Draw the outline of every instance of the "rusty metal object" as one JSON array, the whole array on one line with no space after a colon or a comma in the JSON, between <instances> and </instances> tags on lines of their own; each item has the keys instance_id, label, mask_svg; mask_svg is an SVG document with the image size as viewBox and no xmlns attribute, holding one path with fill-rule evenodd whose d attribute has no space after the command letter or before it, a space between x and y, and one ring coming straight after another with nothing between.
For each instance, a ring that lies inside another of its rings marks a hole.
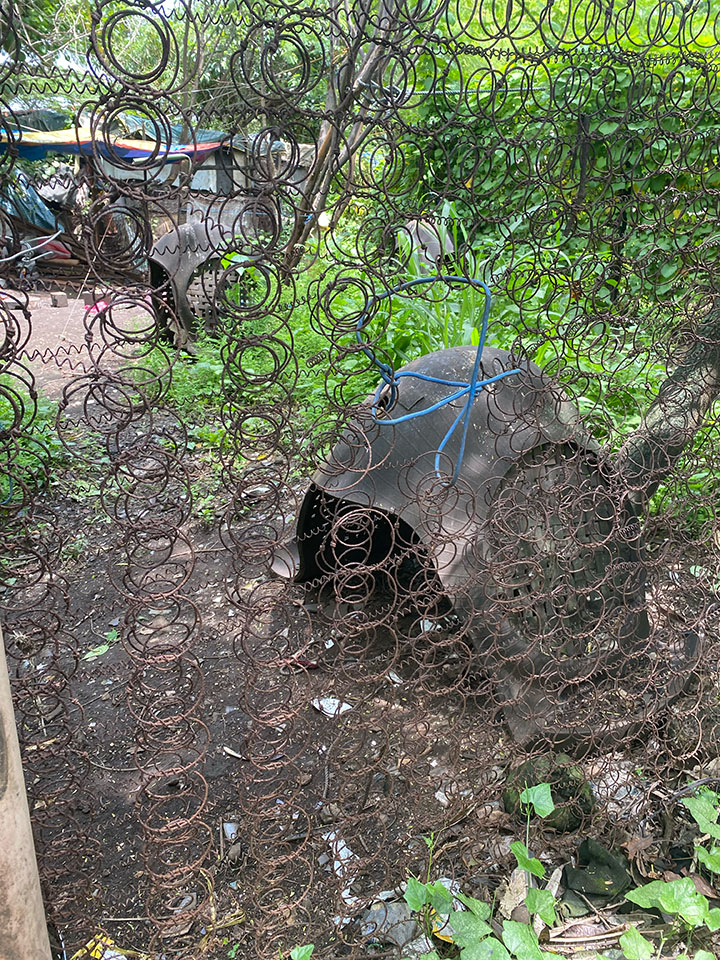
<instances>
[{"instance_id":1,"label":"rusty metal object","mask_svg":"<svg viewBox=\"0 0 720 960\"><path fill-rule=\"evenodd\" d=\"M462 406L459 401L397 424L389 421L436 406L448 393L447 382L466 383L472 374L475 348L461 347L424 356L397 372L395 404L385 408L392 390L386 387L375 410L362 407L315 475L300 508L294 541L275 555L274 571L307 586L327 601L367 602L390 581L405 592L405 604L427 612L453 610L466 625L466 635L494 678L505 717L515 737L524 742L543 736L566 747L570 741L598 742L601 736L628 735L633 721L564 726L557 716L579 692L567 687L600 684L618 671L644 670L652 648L645 596L646 571L638 516L609 459L585 429L578 411L559 386L533 364L483 389L472 407L469 436L456 485L449 482L460 454L460 434L454 434L443 451L441 476L433 468L433 458ZM489 378L518 366L506 351L486 349L479 377ZM700 651L680 651L686 682ZM664 695L667 702L683 690L678 683Z\"/></svg>"},{"instance_id":2,"label":"rusty metal object","mask_svg":"<svg viewBox=\"0 0 720 960\"><path fill-rule=\"evenodd\" d=\"M196 219L173 228L154 241L148 256L155 303L161 325L172 328L179 341L185 343L194 330L196 319L188 299L188 290L194 274L210 262L220 257L225 243L224 233L220 226L210 220Z\"/></svg>"},{"instance_id":3,"label":"rusty metal object","mask_svg":"<svg viewBox=\"0 0 720 960\"><path fill-rule=\"evenodd\" d=\"M507 841L524 829L502 807L505 780L516 765L568 748L595 798L574 819L582 836L651 836L658 808L657 782L672 791L713 772L720 751L719 446L713 411L719 382L716 42L704 8L581 5L463 5L241 3L231 14L221 5L94 2L74 18L65 55L88 72L64 70L11 1L0 9L0 190L16 170L17 104L52 91L89 125L77 144L89 197L67 225L86 266L74 280L94 287L93 303L46 311L42 296L0 292L0 605L43 888L70 956L103 930L122 948L180 960L226 954L268 960L312 941L317 960L363 960L386 949L362 918L412 876L427 876L427 837L434 832L433 870L488 900L512 867ZM484 371L521 369L476 397L459 475L459 431L439 450L463 404L392 425L448 396L446 385L403 378L382 397L377 420L364 400L382 370L389 384L407 364L467 385L473 348L431 351L476 339L480 284L492 289L491 339ZM17 224L0 213L0 278L11 286ZM198 300L211 321L198 364L185 356ZM542 822L536 832L548 865L576 844ZM139 117L148 147L125 154L115 121ZM222 131L223 148L208 167L198 133ZM147 280L148 228L169 227ZM295 557L282 550L299 528ZM168 162L182 140L185 160Z\"/></svg>"}]
</instances>

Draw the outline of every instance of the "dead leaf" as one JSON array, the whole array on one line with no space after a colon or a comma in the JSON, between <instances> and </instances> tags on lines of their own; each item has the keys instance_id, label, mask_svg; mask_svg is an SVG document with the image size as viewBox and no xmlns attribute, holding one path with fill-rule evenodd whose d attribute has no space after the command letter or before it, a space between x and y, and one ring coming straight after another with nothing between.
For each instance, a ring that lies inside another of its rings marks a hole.
<instances>
[{"instance_id":1,"label":"dead leaf","mask_svg":"<svg viewBox=\"0 0 720 960\"><path fill-rule=\"evenodd\" d=\"M701 876L694 873L691 876L697 892L712 899L720 898L720 893Z\"/></svg>"},{"instance_id":2,"label":"dead leaf","mask_svg":"<svg viewBox=\"0 0 720 960\"><path fill-rule=\"evenodd\" d=\"M528 887L528 872L518 867L515 868L510 876L508 883L499 905L499 912L505 919L510 919L514 911L520 904L524 904L527 895Z\"/></svg>"},{"instance_id":3,"label":"dead leaf","mask_svg":"<svg viewBox=\"0 0 720 960\"><path fill-rule=\"evenodd\" d=\"M511 817L505 811L498 809L483 807L477 809L476 817L485 826L494 826L503 827L510 823Z\"/></svg>"},{"instance_id":4,"label":"dead leaf","mask_svg":"<svg viewBox=\"0 0 720 960\"><path fill-rule=\"evenodd\" d=\"M608 933L608 928L597 919L589 921L583 921L567 925L556 932L551 930L550 936L551 940L561 936L565 939L580 939L589 938Z\"/></svg>"},{"instance_id":5,"label":"dead leaf","mask_svg":"<svg viewBox=\"0 0 720 960\"><path fill-rule=\"evenodd\" d=\"M647 849L655 843L655 838L649 837L633 836L627 841L620 845L626 849L630 861L636 859L637 855Z\"/></svg>"}]
</instances>

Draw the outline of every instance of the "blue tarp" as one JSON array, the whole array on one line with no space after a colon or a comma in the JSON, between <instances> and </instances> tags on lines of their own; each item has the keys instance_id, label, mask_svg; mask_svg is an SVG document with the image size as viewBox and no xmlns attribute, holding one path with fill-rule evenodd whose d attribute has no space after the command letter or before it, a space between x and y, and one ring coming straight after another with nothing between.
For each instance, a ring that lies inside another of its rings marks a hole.
<instances>
[{"instance_id":1,"label":"blue tarp","mask_svg":"<svg viewBox=\"0 0 720 960\"><path fill-rule=\"evenodd\" d=\"M0 207L7 212L32 225L48 233L54 233L63 228L57 222L55 216L34 187L22 173L15 180L5 184L0 195Z\"/></svg>"}]
</instances>

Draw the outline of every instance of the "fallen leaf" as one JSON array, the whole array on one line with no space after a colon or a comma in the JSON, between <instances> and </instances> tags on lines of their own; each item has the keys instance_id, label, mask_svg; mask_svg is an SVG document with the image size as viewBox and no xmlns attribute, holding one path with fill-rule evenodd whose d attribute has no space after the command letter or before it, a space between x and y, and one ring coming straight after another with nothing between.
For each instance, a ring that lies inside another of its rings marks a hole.
<instances>
[{"instance_id":1,"label":"fallen leaf","mask_svg":"<svg viewBox=\"0 0 720 960\"><path fill-rule=\"evenodd\" d=\"M506 889L500 901L499 910L501 915L509 920L517 906L523 904L527 895L528 885L528 873L523 869L516 867L510 876Z\"/></svg>"},{"instance_id":2,"label":"fallen leaf","mask_svg":"<svg viewBox=\"0 0 720 960\"><path fill-rule=\"evenodd\" d=\"M84 654L82 659L88 661L98 658L109 650L109 643L102 643L92 648Z\"/></svg>"},{"instance_id":3,"label":"fallen leaf","mask_svg":"<svg viewBox=\"0 0 720 960\"><path fill-rule=\"evenodd\" d=\"M620 846L626 849L629 859L634 860L638 854L649 848L656 842L654 838L649 837L634 836Z\"/></svg>"},{"instance_id":4,"label":"fallen leaf","mask_svg":"<svg viewBox=\"0 0 720 960\"><path fill-rule=\"evenodd\" d=\"M720 898L720 893L701 876L694 873L691 876L697 892L712 899L716 899Z\"/></svg>"}]
</instances>

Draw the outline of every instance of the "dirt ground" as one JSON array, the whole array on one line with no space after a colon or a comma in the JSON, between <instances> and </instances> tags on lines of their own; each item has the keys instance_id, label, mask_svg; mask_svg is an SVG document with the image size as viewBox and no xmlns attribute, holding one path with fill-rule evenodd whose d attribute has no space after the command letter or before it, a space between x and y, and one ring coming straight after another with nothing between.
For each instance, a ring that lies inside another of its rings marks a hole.
<instances>
[{"instance_id":1,"label":"dirt ground","mask_svg":"<svg viewBox=\"0 0 720 960\"><path fill-rule=\"evenodd\" d=\"M509 844L524 835L524 822L502 809L504 770L518 753L499 725L487 725L481 679L469 672L447 635L436 641L436 652L395 649L388 635L339 640L332 625L283 593L288 635L302 634L300 659L290 642L259 653L244 637L243 603L263 590L266 599L247 608L270 609L264 624L252 624L251 637L284 635L271 603L273 592L256 568L233 553L220 536L219 513L214 523L194 518L182 529L194 554L193 572L182 590L201 613L201 627L190 655L201 667L203 682L195 714L207 794L201 816L209 835L204 878L213 887L214 922L206 900L174 939L200 943L211 924L230 918L205 955L210 957L253 956L262 931L231 919L252 914L274 869L285 892L267 937L286 927L285 949L306 929L327 931L327 941L347 935L337 904L344 898L348 915L361 913L379 892L393 889L427 862L426 837L434 836L436 869L476 896L490 900L514 863ZM148 850L143 848L142 816L147 816L146 782L153 751L139 742L128 692L138 680L121 638L128 605L116 587L123 577L122 533L104 508L101 493L104 465L78 467L68 462L41 497L41 507L55 517L57 566L70 598L64 626L76 646L77 668L71 683L73 741L66 760L80 771L82 791L75 799L75 825L84 845L84 874L91 881L82 917L69 921L63 931L73 950L100 928L126 949L145 950L152 927L146 913ZM671 756L655 757L655 771L636 772L654 746L647 742L636 749L583 760L583 772L596 783L610 782L592 827L608 845L626 843L642 834L645 848L659 842L664 826L658 811L672 791L656 778L672 765ZM58 403L75 376L86 329L86 309L80 299L56 309L45 296L31 296L32 334L24 355L39 390ZM544 829L537 838L535 853L552 865L567 863L576 853L578 833ZM330 832L338 830L362 866L350 880L327 864ZM348 714L327 717L310 701L329 696L349 705ZM191 452L184 463L191 479L202 478L203 459ZM678 865L667 844L653 861L671 871ZM720 776L720 768L692 762L687 774ZM677 601L689 581L682 570L677 575ZM697 708L697 694L690 695L690 713ZM177 777L178 795L184 792L183 774ZM297 895L312 884L312 895Z\"/></svg>"}]
</instances>

